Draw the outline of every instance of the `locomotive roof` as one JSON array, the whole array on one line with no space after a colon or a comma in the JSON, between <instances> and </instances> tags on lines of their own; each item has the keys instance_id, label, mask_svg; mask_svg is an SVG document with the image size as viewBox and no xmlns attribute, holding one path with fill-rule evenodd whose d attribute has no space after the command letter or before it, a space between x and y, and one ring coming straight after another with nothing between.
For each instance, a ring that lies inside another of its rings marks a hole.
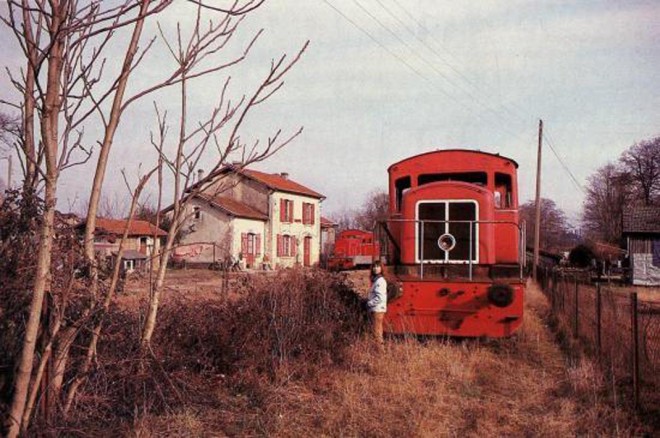
<instances>
[{"instance_id":1,"label":"locomotive roof","mask_svg":"<svg viewBox=\"0 0 660 438\"><path fill-rule=\"evenodd\" d=\"M409 157L392 164L388 168L388 172L395 166L396 166L407 161L413 160L428 155L449 152L464 152L484 155L510 161L514 164L515 168L519 167L518 163L514 160L508 157L502 156L498 153L493 153L485 152L477 150L463 149L439 149L437 150L431 151Z\"/></svg>"}]
</instances>

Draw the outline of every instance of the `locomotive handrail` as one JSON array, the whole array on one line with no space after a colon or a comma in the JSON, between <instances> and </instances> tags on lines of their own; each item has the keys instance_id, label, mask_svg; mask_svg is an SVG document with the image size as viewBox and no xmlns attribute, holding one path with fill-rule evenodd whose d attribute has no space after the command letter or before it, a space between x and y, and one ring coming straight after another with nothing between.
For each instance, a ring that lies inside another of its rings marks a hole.
<instances>
[{"instance_id":1,"label":"locomotive handrail","mask_svg":"<svg viewBox=\"0 0 660 438\"><path fill-rule=\"evenodd\" d=\"M468 270L469 280L472 280L473 274L473 256L472 249L473 229L475 224L505 224L512 225L518 229L519 235L519 252L518 256L519 274L521 280L523 278L525 262L524 248L526 225L524 219L520 224L513 221L499 220L440 220L434 219L430 220L408 219L390 219L383 221L378 221L378 224L385 230L390 241L395 247L396 250L400 255L401 249L386 224L390 222L410 223L421 224L421 241L424 242L424 224L429 223L454 223L452 224L461 223L470 224L469 231L469 241ZM422 243L421 248L420 267L420 278L424 279L424 246Z\"/></svg>"}]
</instances>

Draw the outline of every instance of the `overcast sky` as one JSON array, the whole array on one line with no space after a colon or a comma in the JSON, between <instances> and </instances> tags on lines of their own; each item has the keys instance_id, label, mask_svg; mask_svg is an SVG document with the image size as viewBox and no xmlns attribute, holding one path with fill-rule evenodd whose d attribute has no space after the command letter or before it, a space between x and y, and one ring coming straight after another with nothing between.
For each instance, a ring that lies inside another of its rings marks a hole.
<instances>
[{"instance_id":1,"label":"overcast sky","mask_svg":"<svg viewBox=\"0 0 660 438\"><path fill-rule=\"evenodd\" d=\"M430 150L448 148L478 149L511 157L520 164L519 179L522 202L534 196L538 119L544 119L546 136L543 160L543 196L554 199L575 223L583 200L582 188L588 176L637 141L660 135L660 1L530 1L514 0L461 2L430 0L271 0L245 20L238 36L245 42L259 28L266 29L246 64L232 71L233 91L247 90L267 71L271 59L285 53L292 55L309 39L311 45L278 94L250 117L244 137L255 138L279 126L287 133L304 126L304 133L292 144L256 169L273 172L287 171L292 178L328 196L323 205L324 216L361 205L370 191L386 188L387 167L400 159ZM153 160L148 131L154 125L153 107L149 100L131 110L117 136L105 191L123 193L123 184L116 169L124 167L135 174L137 163ZM59 197L61 208L87 198L92 168L79 168L63 174ZM218 76L200 81L191 96L201 115L224 81ZM146 60L148 69L132 84L136 89L170 64L162 49ZM190 10L182 3L160 19L164 27L172 29L176 21L190 17ZM14 66L19 60L5 29L0 34L4 64ZM2 98L10 97L6 78L0 81ZM161 93L158 97L165 107L172 95ZM0 173L5 174L7 161L1 161Z\"/></svg>"}]
</instances>

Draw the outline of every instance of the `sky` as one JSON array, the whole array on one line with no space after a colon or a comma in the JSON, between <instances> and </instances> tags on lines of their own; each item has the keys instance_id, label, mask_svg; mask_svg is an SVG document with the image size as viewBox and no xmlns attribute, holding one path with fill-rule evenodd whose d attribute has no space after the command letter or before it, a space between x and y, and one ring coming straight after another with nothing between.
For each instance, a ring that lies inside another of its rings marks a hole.
<instances>
[{"instance_id":1,"label":"sky","mask_svg":"<svg viewBox=\"0 0 660 438\"><path fill-rule=\"evenodd\" d=\"M542 196L553 199L577 226L588 177L636 142L660 135L660 89L657 74L660 69L660 1L562 1L484 0L465 2L434 0L270 0L243 20L235 39L224 52L225 60L236 54L259 29L265 29L244 63L224 73L198 80L191 88L191 120L202 119L218 96L227 73L232 76L230 91L236 98L254 88L257 80L267 73L271 60L285 54L291 58L308 39L311 43L298 64L289 73L281 90L249 116L241 137L253 141L281 128L285 136L303 127L303 134L272 158L254 167L260 171L289 173L292 179L324 194L323 215L330 216L359 207L372 191L387 188L387 166L404 158L436 149L455 148L476 149L508 156L519 163L520 201L534 197L539 119L544 120ZM118 169L125 168L130 179L155 161L155 153L149 143L149 131L155 128L153 99L176 119L176 89L157 93L129 109L117 134L104 191L108 197L122 197L127 193ZM88 196L93 167L89 165L68 170L60 177L59 208L79 208ZM129 87L134 92L168 71L172 64L163 45L158 41ZM166 34L180 21L189 24L195 12L181 0L158 19ZM11 36L4 28L0 32L3 63L13 69L22 62ZM0 97L12 99L6 76L0 80ZM98 139L98 130L92 125L85 130L91 145ZM212 167L212 154L200 161L200 168ZM147 27L146 36L157 34L154 25ZM7 161L0 161L0 174L5 175ZM119 42L114 53L121 54Z\"/></svg>"}]
</instances>

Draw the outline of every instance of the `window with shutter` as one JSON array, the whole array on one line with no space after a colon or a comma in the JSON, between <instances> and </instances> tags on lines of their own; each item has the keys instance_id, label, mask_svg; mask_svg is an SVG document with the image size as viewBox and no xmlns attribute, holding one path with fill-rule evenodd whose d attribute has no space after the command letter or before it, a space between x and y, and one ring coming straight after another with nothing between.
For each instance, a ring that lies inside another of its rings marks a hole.
<instances>
[{"instance_id":1,"label":"window with shutter","mask_svg":"<svg viewBox=\"0 0 660 438\"><path fill-rule=\"evenodd\" d=\"M241 251L244 255L248 253L248 237L246 233L241 233Z\"/></svg>"},{"instance_id":2,"label":"window with shutter","mask_svg":"<svg viewBox=\"0 0 660 438\"><path fill-rule=\"evenodd\" d=\"M312 225L315 223L315 205L313 204L309 204L310 216L309 220L309 224L313 224Z\"/></svg>"},{"instance_id":3,"label":"window with shutter","mask_svg":"<svg viewBox=\"0 0 660 438\"><path fill-rule=\"evenodd\" d=\"M277 256L279 257L283 256L283 236L280 234L278 234L277 237Z\"/></svg>"},{"instance_id":4,"label":"window with shutter","mask_svg":"<svg viewBox=\"0 0 660 438\"><path fill-rule=\"evenodd\" d=\"M280 222L286 222L286 200L284 199L280 199Z\"/></svg>"},{"instance_id":5,"label":"window with shutter","mask_svg":"<svg viewBox=\"0 0 660 438\"><path fill-rule=\"evenodd\" d=\"M261 234L256 234L256 239L255 237L256 243L255 242L256 248L256 255L259 256L260 256L262 252L261 249Z\"/></svg>"}]
</instances>

